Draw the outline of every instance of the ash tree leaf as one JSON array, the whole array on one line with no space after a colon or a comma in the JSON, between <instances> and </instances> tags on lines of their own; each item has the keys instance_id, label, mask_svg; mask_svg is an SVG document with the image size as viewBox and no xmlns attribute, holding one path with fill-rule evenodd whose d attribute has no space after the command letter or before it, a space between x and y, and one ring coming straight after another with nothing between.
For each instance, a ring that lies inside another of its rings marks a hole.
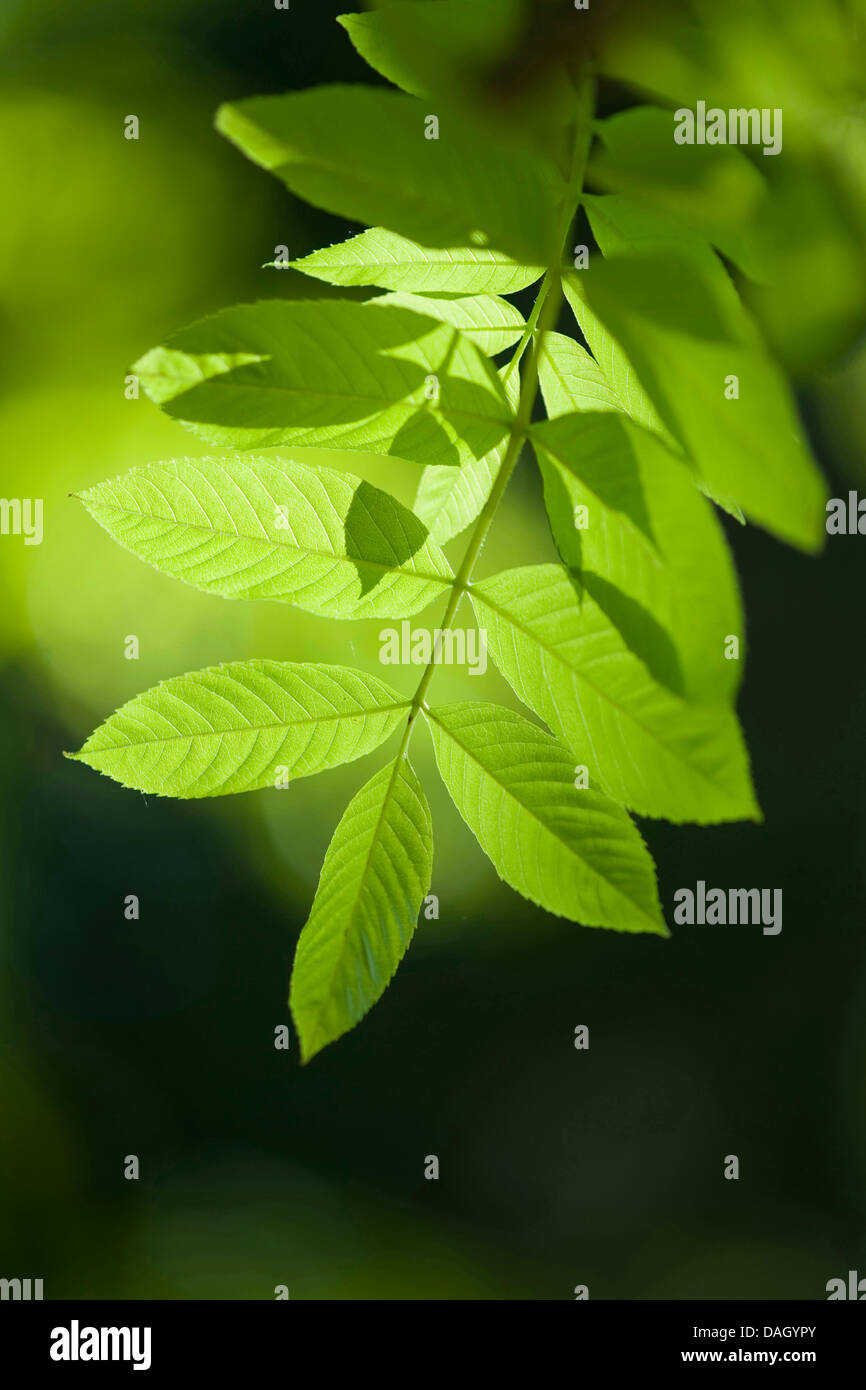
<instances>
[{"instance_id":1,"label":"ash tree leaf","mask_svg":"<svg viewBox=\"0 0 866 1390\"><path fill-rule=\"evenodd\" d=\"M494 295L482 295L451 297L422 296L401 292L393 292L379 297L375 302L379 304L390 304L430 316L455 327L488 356L493 356L519 341L525 327L525 322L520 312L506 300Z\"/></svg>"},{"instance_id":2,"label":"ash tree leaf","mask_svg":"<svg viewBox=\"0 0 866 1390\"><path fill-rule=\"evenodd\" d=\"M742 149L735 145L677 145L673 139L674 121L673 112L646 105L630 108L595 123L600 140L591 162L590 175L594 184L654 203L661 209L717 247L753 279L767 279L769 246L763 244L769 204L766 180Z\"/></svg>"},{"instance_id":3,"label":"ash tree leaf","mask_svg":"<svg viewBox=\"0 0 866 1390\"><path fill-rule=\"evenodd\" d=\"M334 285L351 287L376 286L391 290L428 294L454 293L464 295L513 293L522 290L540 278L544 269L542 265L528 266L487 248L470 246L449 248L422 245L381 227L375 227L337 244L316 251L291 263L294 269Z\"/></svg>"},{"instance_id":4,"label":"ash tree leaf","mask_svg":"<svg viewBox=\"0 0 866 1390\"><path fill-rule=\"evenodd\" d=\"M357 1024L383 994L409 944L432 877L432 828L429 808L419 780L407 760L399 758L376 774L349 803L327 850L310 916L300 935L292 974L290 1006L300 1038L304 1062Z\"/></svg>"},{"instance_id":5,"label":"ash tree leaf","mask_svg":"<svg viewBox=\"0 0 866 1390\"><path fill-rule=\"evenodd\" d=\"M824 485L804 440L788 383L762 343L720 262L689 233L663 241L667 221L619 199L615 210L604 207L605 218L615 214L622 228L632 224L657 229L640 236L634 256L621 250L629 233L611 234L597 207L609 199L598 199L588 207L592 229L609 258L581 274L582 299L618 345L664 425L692 461L713 496L734 499L749 517L786 541L810 552L819 549L824 537Z\"/></svg>"},{"instance_id":6,"label":"ash tree leaf","mask_svg":"<svg viewBox=\"0 0 866 1390\"><path fill-rule=\"evenodd\" d=\"M687 261L701 280L712 286L718 310L724 317L732 334L751 334L755 341L759 341L757 330L750 324L735 285L710 243L673 215L626 195L585 195L584 204L592 231L605 258L635 256L674 255Z\"/></svg>"},{"instance_id":7,"label":"ash tree leaf","mask_svg":"<svg viewBox=\"0 0 866 1390\"><path fill-rule=\"evenodd\" d=\"M338 618L409 617L447 591L452 575L447 561L418 518L388 494L355 476L306 466L288 459L225 456L163 461L100 484L79 495L92 516L115 540L158 570L202 590L229 598L282 600L313 613Z\"/></svg>"},{"instance_id":8,"label":"ash tree leaf","mask_svg":"<svg viewBox=\"0 0 866 1390\"><path fill-rule=\"evenodd\" d=\"M582 285L583 273L566 272L562 281L564 294L589 345L595 362L614 399L616 407L642 427L657 434L675 451L681 451L681 447L665 426L649 396L640 383L629 360L617 341L590 307ZM557 414L562 413L562 381L558 393L552 379L552 373L548 366L545 373L545 383L552 396ZM578 364L572 362L568 376L572 375ZM567 389L574 389L569 381Z\"/></svg>"},{"instance_id":9,"label":"ash tree leaf","mask_svg":"<svg viewBox=\"0 0 866 1390\"><path fill-rule=\"evenodd\" d=\"M626 197L585 195L583 200L596 238L605 255L666 252L672 246L695 261L697 274L712 281L726 305L733 324L742 323L742 308L733 286L708 244L657 210L650 210ZM578 275L570 272L563 279L564 293L620 410L636 423L660 437L674 453L686 456L683 446L666 427L623 350L589 306ZM736 499L701 480L697 483L705 494L740 523L745 525L745 517ZM562 384L573 389L573 381L566 379ZM546 378L550 390L550 371Z\"/></svg>"},{"instance_id":10,"label":"ash tree leaf","mask_svg":"<svg viewBox=\"0 0 866 1390\"><path fill-rule=\"evenodd\" d=\"M507 434L512 414L493 367L453 326L394 304L339 301L268 301L230 308L174 334L165 345L148 353L134 367L147 394L168 413L211 444L241 449L292 444L353 448L389 453L421 463L451 466L486 454Z\"/></svg>"},{"instance_id":11,"label":"ash tree leaf","mask_svg":"<svg viewBox=\"0 0 866 1390\"><path fill-rule=\"evenodd\" d=\"M336 19L346 30L356 50L371 67L404 91L421 97L431 93L460 95L473 71L481 73L491 65L497 53L506 56L510 44L519 34L523 10L518 0L437 0L394 6L372 13L339 15Z\"/></svg>"},{"instance_id":12,"label":"ash tree leaf","mask_svg":"<svg viewBox=\"0 0 866 1390\"><path fill-rule=\"evenodd\" d=\"M533 83L530 89L522 92L510 69L516 52L523 54L526 44L526 0L414 0L410 3L376 5L374 13L337 16L358 52L370 66L404 91L424 98L428 109L438 110L446 100L475 120L479 119L498 129L506 120L513 140L533 139L546 152L550 147L551 133L567 126L574 113L574 89L565 67L547 67L543 84Z\"/></svg>"},{"instance_id":13,"label":"ash tree leaf","mask_svg":"<svg viewBox=\"0 0 866 1390\"><path fill-rule=\"evenodd\" d=\"M429 530L431 539L440 545L456 536L478 517L489 496L503 460L510 436L506 436L489 454L479 459L469 458L457 469L446 466L430 465L423 470L413 509ZM516 412L520 393L520 383L516 372L508 376L506 366L499 374L512 410Z\"/></svg>"},{"instance_id":14,"label":"ash tree leaf","mask_svg":"<svg viewBox=\"0 0 866 1390\"><path fill-rule=\"evenodd\" d=\"M219 108L216 126L252 160L275 174L290 190L318 208L370 226L383 225L422 244L447 247L466 245L491 247L530 264L548 264L553 248L557 207L565 189L561 178L547 158L481 130L451 110L438 112L438 138L424 138L429 105L410 96L371 86L327 85L277 96L259 96Z\"/></svg>"},{"instance_id":15,"label":"ash tree leaf","mask_svg":"<svg viewBox=\"0 0 866 1390\"><path fill-rule=\"evenodd\" d=\"M632 366L615 340L592 312L583 296L579 275L568 274L563 281L565 296L595 355L591 356L570 338L559 334L549 334L539 362L540 383L549 417L560 416L573 410L618 411L663 441L673 454L685 458L682 447L665 427L649 397L638 382ZM699 477L695 482L702 492L740 523L745 524L743 512L734 498L710 488ZM614 202L613 197L594 202ZM589 205L593 201L588 195L585 200Z\"/></svg>"},{"instance_id":16,"label":"ash tree leaf","mask_svg":"<svg viewBox=\"0 0 866 1390\"><path fill-rule=\"evenodd\" d=\"M314 774L356 759L382 745L406 716L410 704L379 679L358 671L332 665L255 660L224 664L172 678L130 700L91 735L78 753L68 755L127 787L147 793L189 799L243 792Z\"/></svg>"},{"instance_id":17,"label":"ash tree leaf","mask_svg":"<svg viewBox=\"0 0 866 1390\"><path fill-rule=\"evenodd\" d=\"M601 368L592 356L571 337L551 331L544 334L538 365L539 381L546 410L549 418L577 411L618 411L621 407Z\"/></svg>"},{"instance_id":18,"label":"ash tree leaf","mask_svg":"<svg viewBox=\"0 0 866 1390\"><path fill-rule=\"evenodd\" d=\"M681 822L709 823L759 817L750 778L747 755L735 714L728 709L687 703L655 680L596 602L564 568L553 564L510 570L470 586L470 596L494 662L523 701L545 720L608 794L640 814Z\"/></svg>"},{"instance_id":19,"label":"ash tree leaf","mask_svg":"<svg viewBox=\"0 0 866 1390\"><path fill-rule=\"evenodd\" d=\"M711 506L700 493L686 464L672 455L658 439L620 414L590 412L566 414L532 426L530 432L544 480L545 502L556 546L565 565L579 576L585 588L657 680L688 700L705 703L732 703L739 684L743 661L725 659L725 641L734 635L744 647L743 618L735 571L724 534ZM549 404L559 403L548 390Z\"/></svg>"},{"instance_id":20,"label":"ash tree leaf","mask_svg":"<svg viewBox=\"0 0 866 1390\"><path fill-rule=\"evenodd\" d=\"M667 935L658 899L653 863L638 832L624 809L594 789L575 787L575 757L547 733L513 711L489 703L461 703L425 709L440 773L457 808L502 879L520 894L550 912L588 926Z\"/></svg>"}]
</instances>

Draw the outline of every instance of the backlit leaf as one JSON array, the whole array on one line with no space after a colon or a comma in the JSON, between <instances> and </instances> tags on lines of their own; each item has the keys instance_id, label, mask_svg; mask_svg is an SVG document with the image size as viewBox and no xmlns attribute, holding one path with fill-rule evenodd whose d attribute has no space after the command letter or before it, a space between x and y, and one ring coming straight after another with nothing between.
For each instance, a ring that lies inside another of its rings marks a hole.
<instances>
[{"instance_id":1,"label":"backlit leaf","mask_svg":"<svg viewBox=\"0 0 866 1390\"><path fill-rule=\"evenodd\" d=\"M453 111L440 110L437 139L424 136L430 105L411 96L372 86L328 85L278 96L253 97L219 109L216 124L249 158L275 174L291 190L315 206L369 226L385 226L424 245L491 247L530 264L548 264L552 250L557 206L564 192L563 181L543 156L480 129Z\"/></svg>"},{"instance_id":2,"label":"backlit leaf","mask_svg":"<svg viewBox=\"0 0 866 1390\"><path fill-rule=\"evenodd\" d=\"M663 423L649 396L641 385L629 360L619 344L592 309L583 290L583 273L567 272L563 277L564 294L589 345L602 377L611 392L617 408L643 427L659 435L675 450L680 447ZM559 414L563 396L554 390L553 402ZM551 388L551 372L546 369L545 380L547 388Z\"/></svg>"},{"instance_id":3,"label":"backlit leaf","mask_svg":"<svg viewBox=\"0 0 866 1390\"><path fill-rule=\"evenodd\" d=\"M526 323L519 311L505 299L492 295L448 297L423 296L400 292L395 292L378 297L377 303L395 304L452 325L490 357L519 341Z\"/></svg>"},{"instance_id":4,"label":"backlit leaf","mask_svg":"<svg viewBox=\"0 0 866 1390\"><path fill-rule=\"evenodd\" d=\"M546 332L539 358L539 381L547 413L549 418L577 411L618 411L620 405L601 368L592 356L572 338L556 332Z\"/></svg>"},{"instance_id":5,"label":"backlit leaf","mask_svg":"<svg viewBox=\"0 0 866 1390\"><path fill-rule=\"evenodd\" d=\"M172 678L129 701L98 728L74 757L127 787L162 796L196 798L248 791L311 775L358 758L382 744L406 716L409 703L376 677L338 666L255 660L224 664Z\"/></svg>"},{"instance_id":6,"label":"backlit leaf","mask_svg":"<svg viewBox=\"0 0 866 1390\"><path fill-rule=\"evenodd\" d=\"M305 1061L358 1023L385 990L409 944L430 882L432 870L432 829L429 809L421 785L407 760L400 758L379 771L353 798L338 825L326 855L310 916L300 935L292 976L290 1001Z\"/></svg>"},{"instance_id":7,"label":"backlit leaf","mask_svg":"<svg viewBox=\"0 0 866 1390\"><path fill-rule=\"evenodd\" d=\"M173 460L154 464L98 485L80 495L88 510L115 540L159 570L203 590L229 598L281 599L313 613L339 618L404 617L419 611L447 589L451 576L449 565L417 517L386 493L359 478L322 468L313 469L289 459L228 456Z\"/></svg>"},{"instance_id":8,"label":"backlit leaf","mask_svg":"<svg viewBox=\"0 0 866 1390\"><path fill-rule=\"evenodd\" d=\"M540 715L611 796L639 813L680 822L710 823L758 816L746 754L735 715L726 708L689 704L655 681L595 601L566 570L553 564L511 570L472 585L469 593L494 660L522 700Z\"/></svg>"},{"instance_id":9,"label":"backlit leaf","mask_svg":"<svg viewBox=\"0 0 866 1390\"><path fill-rule=\"evenodd\" d=\"M699 256L694 238L642 240L640 254L624 255L619 233L610 240L610 258L582 273L577 314L583 301L615 342L664 425L698 469L713 495L733 498L750 518L802 549L816 550L823 540L824 486L804 441L790 389L784 377L763 346L754 325L740 304L722 266L709 251ZM603 250L607 232L597 206L590 205L590 218ZM617 217L623 217L625 200L618 200ZM641 213L642 226L649 216Z\"/></svg>"},{"instance_id":10,"label":"backlit leaf","mask_svg":"<svg viewBox=\"0 0 866 1390\"><path fill-rule=\"evenodd\" d=\"M351 286L379 286L387 289L429 294L455 293L468 295L513 293L530 285L543 274L543 266L526 266L490 249L470 246L453 248L424 246L381 227L375 227L337 244L316 251L292 263L295 269L334 285Z\"/></svg>"},{"instance_id":11,"label":"backlit leaf","mask_svg":"<svg viewBox=\"0 0 866 1390\"><path fill-rule=\"evenodd\" d=\"M562 416L533 426L531 432L544 479L546 505L559 554L656 679L687 699L705 703L731 702L740 682L743 661L725 659L727 638L737 638L740 658L744 653L743 620L735 572L722 529L711 507L695 486L694 475L653 436L620 414L587 412Z\"/></svg>"},{"instance_id":12,"label":"backlit leaf","mask_svg":"<svg viewBox=\"0 0 866 1390\"><path fill-rule=\"evenodd\" d=\"M624 810L595 789L575 787L574 757L551 736L513 711L488 703L459 703L426 710L439 770L457 808L502 879L520 894L551 912L588 926L603 926L625 931L667 934L657 896L653 865L639 834Z\"/></svg>"},{"instance_id":13,"label":"backlit leaf","mask_svg":"<svg viewBox=\"0 0 866 1390\"><path fill-rule=\"evenodd\" d=\"M394 304L306 301L268 301L230 308L178 332L134 367L151 399L208 443L241 449L295 444L364 449L448 467L484 455L507 434L511 414L494 370L485 357L452 326Z\"/></svg>"}]
</instances>

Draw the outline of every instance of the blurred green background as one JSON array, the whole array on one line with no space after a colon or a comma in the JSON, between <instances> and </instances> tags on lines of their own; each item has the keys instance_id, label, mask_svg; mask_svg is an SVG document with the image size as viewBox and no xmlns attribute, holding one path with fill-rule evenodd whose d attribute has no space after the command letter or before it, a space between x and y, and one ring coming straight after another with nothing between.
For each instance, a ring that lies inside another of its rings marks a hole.
<instances>
[{"instance_id":1,"label":"blurred green background","mask_svg":"<svg viewBox=\"0 0 866 1390\"><path fill-rule=\"evenodd\" d=\"M205 451L147 401L124 399L128 364L177 326L233 302L299 292L294 274L260 268L283 243L295 257L355 230L294 200L212 131L213 112L222 100L336 80L375 81L332 18L345 6L298 0L284 13L265 0L5 1L0 18L0 172L7 210L0 222L0 454L3 496L45 498L44 544L0 537L3 761L0 976L0 1276L44 1278L46 1298L270 1298L279 1283L295 1298L568 1298L583 1283L593 1298L823 1298L826 1280L866 1265L866 982L863 704L866 684L862 607L865 538L834 537L821 560L806 560L753 529L729 528L746 596L750 651L741 708L766 824L702 829L644 823L668 910L676 887L709 884L784 888L784 931L773 939L754 928L678 928L668 943L582 929L534 910L501 885L439 786L423 730L412 745L434 809L439 921L424 920L394 983L363 1025L301 1069L296 1048L276 1052L294 943L312 898L323 853L345 803L385 755L276 791L188 804L141 797L62 759L118 704L173 673L249 656L346 662L377 671L378 624L331 624L277 604L232 604L185 589L120 551L67 494L150 460ZM803 385L802 408L833 495L866 482L866 353L858 345ZM488 571L551 553L536 482L524 463L483 560ZM440 693L512 702L501 680L440 672ZM416 479L390 461L370 460L369 476L411 500ZM728 1153L740 1155L740 1182L722 1178ZM424 1181L425 1155L440 1156L440 1181ZM590 1026L590 1051L574 1051L576 1025ZM140 1181L123 1180L127 1154L140 1157ZM140 117L140 140L123 139L125 115ZM140 921L124 920L124 898L140 896ZM123 657L128 635L139 637L140 660ZM412 669L387 677L413 689Z\"/></svg>"}]
</instances>

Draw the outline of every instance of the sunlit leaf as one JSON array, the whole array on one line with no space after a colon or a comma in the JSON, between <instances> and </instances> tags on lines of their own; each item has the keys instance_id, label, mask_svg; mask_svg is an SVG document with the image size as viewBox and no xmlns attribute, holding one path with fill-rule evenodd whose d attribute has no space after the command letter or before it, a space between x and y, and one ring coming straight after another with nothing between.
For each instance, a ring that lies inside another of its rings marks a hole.
<instances>
[{"instance_id":1,"label":"sunlit leaf","mask_svg":"<svg viewBox=\"0 0 866 1390\"><path fill-rule=\"evenodd\" d=\"M512 414L493 368L482 354L452 326L395 304L308 301L290 302L268 301L228 309L178 332L135 364L135 369L152 400L210 444L241 449L290 444L354 448L392 454L424 464L454 465L472 458L481 458L506 435Z\"/></svg>"},{"instance_id":2,"label":"sunlit leaf","mask_svg":"<svg viewBox=\"0 0 866 1390\"><path fill-rule=\"evenodd\" d=\"M607 793L639 813L680 822L710 823L758 816L746 753L735 715L727 709L687 703L654 680L645 664L635 656L604 612L568 571L554 564L515 569L471 585L470 595L493 659L518 694L552 728Z\"/></svg>"},{"instance_id":3,"label":"sunlit leaf","mask_svg":"<svg viewBox=\"0 0 866 1390\"><path fill-rule=\"evenodd\" d=\"M618 409L643 427L659 435L675 450L680 447L665 426L647 393L641 385L629 360L620 345L591 308L583 289L583 274L568 272L563 277L564 294L591 349L593 357ZM558 392L554 385L552 398L555 412L560 414L563 401L562 386ZM551 371L545 367L545 386L549 391L553 384ZM572 353L571 376L577 366ZM597 404L592 408L601 409L603 405ZM561 364L563 354L559 353Z\"/></svg>"},{"instance_id":4,"label":"sunlit leaf","mask_svg":"<svg viewBox=\"0 0 866 1390\"><path fill-rule=\"evenodd\" d=\"M468 295L513 293L530 285L543 274L543 266L526 266L490 249L470 246L453 248L423 246L384 228L375 227L337 244L315 251L292 263L295 269L334 285L349 286L379 286L387 289L429 294L455 293Z\"/></svg>"},{"instance_id":5,"label":"sunlit leaf","mask_svg":"<svg viewBox=\"0 0 866 1390\"><path fill-rule=\"evenodd\" d=\"M660 682L687 699L705 703L730 702L739 686L745 648L742 613L735 571L720 524L694 484L693 474L655 438L620 414L581 413L538 423L530 430L544 478L546 506L559 553L634 652ZM726 658L730 638L736 640L738 660Z\"/></svg>"},{"instance_id":6,"label":"sunlit leaf","mask_svg":"<svg viewBox=\"0 0 866 1390\"><path fill-rule=\"evenodd\" d=\"M208 668L170 679L132 699L96 729L78 753L69 755L126 786L147 793L180 798L202 798L280 785L356 759L380 746L406 716L409 704L378 678L339 666L252 660Z\"/></svg>"},{"instance_id":7,"label":"sunlit leaf","mask_svg":"<svg viewBox=\"0 0 866 1390\"><path fill-rule=\"evenodd\" d=\"M420 481L413 509L429 529L431 538L441 545L456 536L478 517L488 499L508 445L509 437L505 437L489 454L479 459L469 458L457 469L444 466L431 465L425 468ZM512 410L516 411L520 393L520 383L517 371L508 375L506 367L499 373Z\"/></svg>"},{"instance_id":8,"label":"sunlit leaf","mask_svg":"<svg viewBox=\"0 0 866 1390\"><path fill-rule=\"evenodd\" d=\"M494 295L483 295L452 297L421 296L402 292L395 292L378 297L377 303L393 304L438 319L459 329L463 336L473 342L487 355L496 355L519 340L525 326L524 318L517 309L506 300Z\"/></svg>"},{"instance_id":9,"label":"sunlit leaf","mask_svg":"<svg viewBox=\"0 0 866 1390\"><path fill-rule=\"evenodd\" d=\"M449 565L416 516L386 493L359 478L322 468L312 469L289 459L228 456L172 460L135 470L82 492L81 498L91 515L121 544L159 570L203 590L230 598L279 599L316 613L338 618L401 617L417 612L446 590L451 577Z\"/></svg>"},{"instance_id":10,"label":"sunlit leaf","mask_svg":"<svg viewBox=\"0 0 866 1390\"><path fill-rule=\"evenodd\" d=\"M305 1061L358 1023L385 990L409 944L430 882L432 870L432 829L429 809L421 785L407 760L399 758L376 774L349 803L327 851L310 916L300 935L292 976L290 1001Z\"/></svg>"},{"instance_id":11,"label":"sunlit leaf","mask_svg":"<svg viewBox=\"0 0 866 1390\"><path fill-rule=\"evenodd\" d=\"M454 803L502 879L523 896L551 912L588 926L603 926L625 931L667 934L658 900L653 864L636 829L623 809L593 788L575 786L574 757L551 736L513 711L488 703L459 703L425 710L432 735L437 764Z\"/></svg>"},{"instance_id":12,"label":"sunlit leaf","mask_svg":"<svg viewBox=\"0 0 866 1390\"><path fill-rule=\"evenodd\" d=\"M538 364L540 385L547 413L549 418L577 411L616 411L621 408L617 397L596 360L572 338L557 332L546 332Z\"/></svg>"},{"instance_id":13,"label":"sunlit leaf","mask_svg":"<svg viewBox=\"0 0 866 1390\"><path fill-rule=\"evenodd\" d=\"M818 549L823 539L824 487L807 448L787 381L762 344L757 329L739 302L722 265L690 235L683 234L679 241L658 231L634 243L637 254L625 254L629 226L660 226L655 219L620 199L612 210L603 198L590 204L590 221L607 259L581 274L575 313L586 303L636 375L642 398L648 398L667 430L692 460L712 493L733 498L748 516L786 540L808 550ZM612 232L612 215L619 225Z\"/></svg>"}]
</instances>

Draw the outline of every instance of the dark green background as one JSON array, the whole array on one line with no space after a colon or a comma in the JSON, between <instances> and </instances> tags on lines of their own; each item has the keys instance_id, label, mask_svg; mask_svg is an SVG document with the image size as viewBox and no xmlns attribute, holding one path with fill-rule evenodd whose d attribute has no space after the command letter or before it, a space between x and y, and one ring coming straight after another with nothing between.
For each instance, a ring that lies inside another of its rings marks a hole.
<instances>
[{"instance_id":1,"label":"dark green background","mask_svg":"<svg viewBox=\"0 0 866 1390\"><path fill-rule=\"evenodd\" d=\"M805 559L754 529L729 528L747 601L749 654L741 710L766 823L705 829L644 823L669 920L675 888L696 884L784 889L784 931L765 938L758 927L679 927L668 943L582 929L538 912L501 885L439 792L435 804L440 922L423 922L391 989L357 1030L301 1069L297 1051L275 1052L293 950L329 836L348 797L379 764L375 759L281 793L179 804L132 794L60 757L123 699L179 670L252 655L369 662L375 638L354 653L355 632L264 604L241 609L180 589L115 548L64 494L151 458L202 450L147 402L122 399L127 364L176 326L223 305L286 291L262 265L280 242L299 255L352 229L297 203L211 130L219 101L333 80L374 80L331 17L341 7L295 0L287 15L265 1L6 3L0 24L1 130L8 207L0 240L3 495L46 497L46 539L38 550L0 539L5 589L0 751L4 770L0 1008L0 1276L44 1278L46 1297L270 1298L281 1283L297 1298L569 1298L580 1283L596 1298L823 1298L826 1280L866 1266L864 747L863 537L832 538L821 560ZM864 382L862 356L804 393L805 417L836 496L854 485L864 429L848 402ZM489 560L547 553L537 488L525 462ZM123 636L141 634L142 660L123 661ZM141 117L139 144L121 139L125 114ZM141 895L141 921L123 921L125 894ZM590 1051L573 1050L575 1025L590 1026ZM725 1155L740 1156L740 1181L723 1180ZM141 1180L123 1180L125 1155L139 1155ZM440 1181L423 1180L426 1154L439 1155Z\"/></svg>"}]
</instances>

